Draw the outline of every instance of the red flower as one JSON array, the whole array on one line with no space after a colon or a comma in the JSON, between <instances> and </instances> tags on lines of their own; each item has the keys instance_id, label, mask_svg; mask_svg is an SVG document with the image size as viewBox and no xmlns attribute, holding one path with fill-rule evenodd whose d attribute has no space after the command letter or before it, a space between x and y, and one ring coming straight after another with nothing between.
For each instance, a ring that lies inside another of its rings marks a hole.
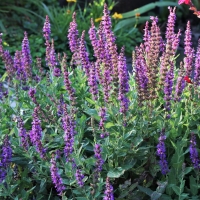
<instances>
[{"instance_id":1,"label":"red flower","mask_svg":"<svg viewBox=\"0 0 200 200\"><path fill-rule=\"evenodd\" d=\"M183 4L190 5L192 3L191 0L179 0L178 3L179 5L185 3Z\"/></svg>"},{"instance_id":2,"label":"red flower","mask_svg":"<svg viewBox=\"0 0 200 200\"><path fill-rule=\"evenodd\" d=\"M193 83L189 77L187 76L185 76L184 79L187 83L193 84Z\"/></svg>"}]
</instances>

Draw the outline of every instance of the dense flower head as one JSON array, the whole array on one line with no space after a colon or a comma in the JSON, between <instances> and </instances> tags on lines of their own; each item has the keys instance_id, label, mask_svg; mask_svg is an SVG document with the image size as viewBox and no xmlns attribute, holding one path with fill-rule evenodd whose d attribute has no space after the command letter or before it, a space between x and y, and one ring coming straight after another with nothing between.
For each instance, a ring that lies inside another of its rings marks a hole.
<instances>
[{"instance_id":1,"label":"dense flower head","mask_svg":"<svg viewBox=\"0 0 200 200\"><path fill-rule=\"evenodd\" d=\"M55 67L53 70L53 75L56 77L60 77L61 75L61 70L60 69Z\"/></svg>"},{"instance_id":2,"label":"dense flower head","mask_svg":"<svg viewBox=\"0 0 200 200\"><path fill-rule=\"evenodd\" d=\"M84 180L84 175L82 174L80 169L77 169L76 172L76 174L75 174L77 182L80 187L83 187L84 185L83 178Z\"/></svg>"},{"instance_id":3,"label":"dense flower head","mask_svg":"<svg viewBox=\"0 0 200 200\"><path fill-rule=\"evenodd\" d=\"M50 20L49 22L49 18L47 15L45 21L43 28L43 35L45 39L46 40L50 40L51 29Z\"/></svg>"},{"instance_id":4,"label":"dense flower head","mask_svg":"<svg viewBox=\"0 0 200 200\"><path fill-rule=\"evenodd\" d=\"M56 162L54 158L52 158L51 161L51 166L50 168L52 181L59 195L62 195L63 191L66 189L64 185L61 177L58 171L58 169L56 165Z\"/></svg>"},{"instance_id":5,"label":"dense flower head","mask_svg":"<svg viewBox=\"0 0 200 200\"><path fill-rule=\"evenodd\" d=\"M18 118L19 135L21 139L21 146L26 150L28 150L29 144L29 136L25 128L24 129L24 124L22 119L20 118Z\"/></svg>"},{"instance_id":6,"label":"dense flower head","mask_svg":"<svg viewBox=\"0 0 200 200\"><path fill-rule=\"evenodd\" d=\"M58 65L56 57L56 55L54 47L54 41L52 38L51 47L50 54L49 55L50 63L49 64L51 68L53 68L57 65Z\"/></svg>"},{"instance_id":7,"label":"dense flower head","mask_svg":"<svg viewBox=\"0 0 200 200\"><path fill-rule=\"evenodd\" d=\"M6 171L11 161L12 153L11 143L10 143L8 135L6 135L3 141L3 145L2 143L0 154L1 152L0 159L0 183L1 183L5 180L7 173Z\"/></svg>"},{"instance_id":8,"label":"dense flower head","mask_svg":"<svg viewBox=\"0 0 200 200\"><path fill-rule=\"evenodd\" d=\"M96 160L95 173L95 178L98 179L99 175L99 174L102 170L102 168L104 161L102 158L102 154L101 156L102 150L100 144L95 144L95 146L94 151Z\"/></svg>"},{"instance_id":9,"label":"dense flower head","mask_svg":"<svg viewBox=\"0 0 200 200\"><path fill-rule=\"evenodd\" d=\"M27 33L25 31L24 33L24 38L22 42L22 59L23 67L25 71L27 76L30 77L31 77L32 70L31 68L32 60L30 52L29 42Z\"/></svg>"},{"instance_id":10,"label":"dense flower head","mask_svg":"<svg viewBox=\"0 0 200 200\"><path fill-rule=\"evenodd\" d=\"M199 38L197 50L195 57L195 68L194 77L195 85L199 86L200 84L200 40Z\"/></svg>"},{"instance_id":11,"label":"dense flower head","mask_svg":"<svg viewBox=\"0 0 200 200\"><path fill-rule=\"evenodd\" d=\"M87 77L89 78L90 77L90 73L91 63L90 64L88 53L85 46L85 39L84 41L85 35L85 31L83 31L81 37L80 44L80 48L79 52L80 52L81 63L83 68L85 72Z\"/></svg>"},{"instance_id":12,"label":"dense flower head","mask_svg":"<svg viewBox=\"0 0 200 200\"><path fill-rule=\"evenodd\" d=\"M103 199L104 200L114 200L113 189L113 187L110 183L110 181L108 177L107 176L106 183L106 189L104 193L105 195Z\"/></svg>"},{"instance_id":13,"label":"dense flower head","mask_svg":"<svg viewBox=\"0 0 200 200\"><path fill-rule=\"evenodd\" d=\"M37 101L35 96L36 92L36 89L34 88L30 88L28 94L29 96L36 105L37 103Z\"/></svg>"},{"instance_id":14,"label":"dense flower head","mask_svg":"<svg viewBox=\"0 0 200 200\"><path fill-rule=\"evenodd\" d=\"M6 49L3 53L3 61L5 65L6 70L9 76L12 77L13 76L15 71L14 68L14 62L12 56L11 56L9 51L7 50Z\"/></svg>"},{"instance_id":15,"label":"dense flower head","mask_svg":"<svg viewBox=\"0 0 200 200\"><path fill-rule=\"evenodd\" d=\"M165 129L162 129L161 134L160 132L159 142L157 146L157 154L160 158L159 164L161 169L162 174L164 175L168 173L169 171L168 164L166 158L166 150L164 141L166 140L165 131Z\"/></svg>"},{"instance_id":16,"label":"dense flower head","mask_svg":"<svg viewBox=\"0 0 200 200\"><path fill-rule=\"evenodd\" d=\"M88 81L88 86L89 84L90 88L89 90L92 95L93 100L97 100L98 98L98 88L96 75L96 71L95 64L93 63L91 63L90 73Z\"/></svg>"},{"instance_id":17,"label":"dense flower head","mask_svg":"<svg viewBox=\"0 0 200 200\"><path fill-rule=\"evenodd\" d=\"M32 130L30 132L30 138L33 145L36 146L36 149L38 153L40 153L41 158L45 158L46 150L43 146L41 141L42 137L42 133L41 122L38 117L39 107L36 107L34 110L33 115Z\"/></svg>"},{"instance_id":18,"label":"dense flower head","mask_svg":"<svg viewBox=\"0 0 200 200\"><path fill-rule=\"evenodd\" d=\"M125 115L128 109L128 105L129 101L126 95L129 91L128 74L126 63L126 59L124 55L124 47L122 47L121 52L118 58L118 67L119 77L118 75L119 81L119 91L118 98L120 101L120 112Z\"/></svg>"},{"instance_id":19,"label":"dense flower head","mask_svg":"<svg viewBox=\"0 0 200 200\"><path fill-rule=\"evenodd\" d=\"M191 161L192 161L194 168L200 169L200 160L198 154L198 152L196 146L196 137L194 133L191 133L190 148L189 147Z\"/></svg>"},{"instance_id":20,"label":"dense flower head","mask_svg":"<svg viewBox=\"0 0 200 200\"><path fill-rule=\"evenodd\" d=\"M76 132L75 131L75 123L73 117L68 113L66 104L63 105L64 109L64 113L62 119L62 124L64 132L64 139L65 143L64 152L67 162L69 160L70 156L74 150L74 146L73 148L74 142L74 136Z\"/></svg>"},{"instance_id":21,"label":"dense flower head","mask_svg":"<svg viewBox=\"0 0 200 200\"><path fill-rule=\"evenodd\" d=\"M78 43L79 45L78 38L79 33L78 35L78 33L76 19L76 13L74 12L72 17L73 19L72 23L71 21L70 23L68 33L68 37L67 35L69 42L69 46L72 53L73 53L78 50Z\"/></svg>"}]
</instances>

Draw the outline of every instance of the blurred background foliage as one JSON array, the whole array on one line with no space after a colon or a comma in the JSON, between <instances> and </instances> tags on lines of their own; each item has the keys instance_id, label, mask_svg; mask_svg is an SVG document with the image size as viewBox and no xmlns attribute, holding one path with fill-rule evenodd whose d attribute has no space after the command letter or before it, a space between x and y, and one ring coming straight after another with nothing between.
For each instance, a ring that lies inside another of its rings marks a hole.
<instances>
[{"instance_id":1,"label":"blurred background foliage","mask_svg":"<svg viewBox=\"0 0 200 200\"><path fill-rule=\"evenodd\" d=\"M134 4L130 1L130 6L128 5L126 0L120 0L116 1L110 0L90 0L86 1L82 0L77 0L77 2L70 2L59 0L11 0L7 1L0 1L0 30L3 34L4 47L9 50L13 57L15 51L21 49L21 42L23 39L23 32L25 31L28 33L32 57L40 57L44 56L45 48L42 33L42 28L46 14L50 17L52 37L53 39L54 37L56 52L66 52L70 55L67 38L69 24L72 20L72 14L75 10L77 14L77 22L80 36L83 30L89 31L90 25L90 19L93 18L97 27L101 19L104 3L107 3L112 16L117 9L117 5L126 5L128 11L133 8L137 11L134 15L125 18L130 21L128 25L124 26L124 19L116 18L112 18L113 27L116 37L116 41L119 49L124 45L126 48L126 53L130 58L131 53L135 46L141 43L143 30L145 21L149 19L149 16L156 15L158 16L161 23L166 21L168 14L168 9L164 2L171 2L171 6L178 5L176 0L161 0L154 2L162 4L165 6L153 7L152 6L151 0L144 0L140 1L134 0ZM177 8L177 16L181 19L187 19L189 12L188 7L182 6ZM88 49L92 57L91 47L87 33L86 42ZM137 5L139 6L144 5L146 6L142 13L139 12ZM194 0L194 4L200 9L199 0ZM2 63L0 63L0 73L4 72L4 67ZM126 13L122 13L123 17L127 16ZM148 2L148 5L143 3ZM151 10L149 6L149 5L151 5Z\"/></svg>"}]
</instances>

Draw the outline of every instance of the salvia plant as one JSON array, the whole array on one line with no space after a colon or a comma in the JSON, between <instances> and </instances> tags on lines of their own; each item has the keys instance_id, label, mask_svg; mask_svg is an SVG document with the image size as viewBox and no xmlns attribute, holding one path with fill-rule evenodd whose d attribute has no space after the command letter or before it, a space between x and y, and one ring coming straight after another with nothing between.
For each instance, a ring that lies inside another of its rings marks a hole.
<instances>
[{"instance_id":1,"label":"salvia plant","mask_svg":"<svg viewBox=\"0 0 200 200\"><path fill-rule=\"evenodd\" d=\"M58 55L55 50L56 43L51 37L51 24L47 15L43 28L44 46L46 50L44 58L32 59L28 35L25 31L21 47L12 55L2 45L2 33L0 37L0 56L5 65L6 73L1 77L0 90L0 188L1 199L21 199L25 200L42 199L100 200L143 199L161 200L184 199L199 199L199 176L200 162L199 155L200 105L199 101L200 67L200 40L196 50L192 47L190 22L187 23L185 34L180 30L175 33L176 8L169 7L169 15L166 29L165 38L162 39L157 17L151 17L151 22L145 22L143 42L133 53L133 71L128 73L126 64L125 47L117 48L107 5L105 4L102 18L99 27L95 27L92 19L90 29L81 33L77 30L76 13L73 14L67 35L72 58L64 52ZM176 54L181 34L184 35L184 57L182 63L177 63L176 58L180 55ZM85 42L85 36L88 34L91 41L93 60L91 61ZM41 66L44 61L47 66ZM45 72L44 67L50 69Z\"/></svg>"}]
</instances>

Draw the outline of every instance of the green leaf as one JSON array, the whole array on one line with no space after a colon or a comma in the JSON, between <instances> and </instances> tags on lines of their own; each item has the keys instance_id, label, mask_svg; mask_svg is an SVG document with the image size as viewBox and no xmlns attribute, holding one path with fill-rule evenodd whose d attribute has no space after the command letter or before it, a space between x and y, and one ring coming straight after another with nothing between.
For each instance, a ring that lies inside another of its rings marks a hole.
<instances>
[{"instance_id":1,"label":"green leaf","mask_svg":"<svg viewBox=\"0 0 200 200\"><path fill-rule=\"evenodd\" d=\"M139 186L137 186L140 191L143 192L149 196L151 196L153 192L151 189L143 187L138 185Z\"/></svg>"},{"instance_id":2,"label":"green leaf","mask_svg":"<svg viewBox=\"0 0 200 200\"><path fill-rule=\"evenodd\" d=\"M177 195L179 196L181 193L180 192L180 188L178 186L174 185L173 184L172 188Z\"/></svg>"},{"instance_id":3,"label":"green leaf","mask_svg":"<svg viewBox=\"0 0 200 200\"><path fill-rule=\"evenodd\" d=\"M195 179L192 175L189 177L190 183L190 190L193 196L197 195L198 193L198 187L196 177Z\"/></svg>"},{"instance_id":4,"label":"green leaf","mask_svg":"<svg viewBox=\"0 0 200 200\"><path fill-rule=\"evenodd\" d=\"M115 126L112 122L109 122L105 124L105 128L109 128Z\"/></svg>"},{"instance_id":5,"label":"green leaf","mask_svg":"<svg viewBox=\"0 0 200 200\"><path fill-rule=\"evenodd\" d=\"M125 170L120 167L113 169L108 172L107 175L108 177L113 178L118 178L122 175L124 174Z\"/></svg>"},{"instance_id":6,"label":"green leaf","mask_svg":"<svg viewBox=\"0 0 200 200\"><path fill-rule=\"evenodd\" d=\"M158 191L154 191L151 195L151 200L155 200L159 199L162 195L163 194L156 192Z\"/></svg>"},{"instance_id":7,"label":"green leaf","mask_svg":"<svg viewBox=\"0 0 200 200\"><path fill-rule=\"evenodd\" d=\"M123 18L126 18L135 17L135 16L138 12L140 15L155 8L156 6L160 7L169 6L178 6L178 4L174 2L167 1L163 2L164 1L160 2L150 3L146 5L136 9L132 11L127 12L122 14Z\"/></svg>"}]
</instances>

